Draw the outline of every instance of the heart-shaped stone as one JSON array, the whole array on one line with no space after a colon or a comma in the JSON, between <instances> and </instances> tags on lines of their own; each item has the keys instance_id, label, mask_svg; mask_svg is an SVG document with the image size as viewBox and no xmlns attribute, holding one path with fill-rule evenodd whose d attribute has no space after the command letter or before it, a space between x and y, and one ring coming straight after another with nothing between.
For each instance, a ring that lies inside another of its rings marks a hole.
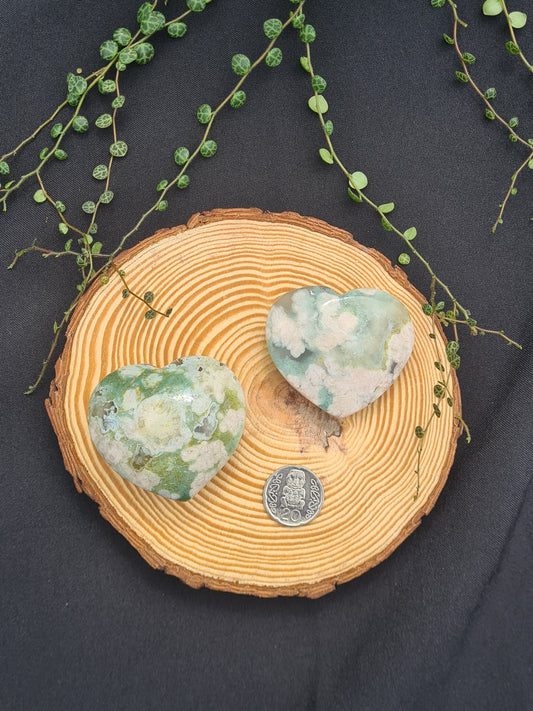
<instances>
[{"instance_id":1,"label":"heart-shaped stone","mask_svg":"<svg viewBox=\"0 0 533 711\"><path fill-rule=\"evenodd\" d=\"M88 408L88 421L91 437L98 452L117 473L139 487L171 499L186 500L193 496L223 467L238 445L245 423L245 399L241 385L232 371L220 362L206 356L187 356L179 359L162 368L145 365L126 365L109 374L93 389Z\"/></svg>"},{"instance_id":2,"label":"heart-shaped stone","mask_svg":"<svg viewBox=\"0 0 533 711\"><path fill-rule=\"evenodd\" d=\"M283 295L271 306L266 325L266 338L269 351L275 365L286 380L301 394L320 408L337 417L347 416L360 410L375 400L386 391L398 376L408 360L414 344L414 328L407 309L398 299L383 291L365 288L353 290L340 296L324 285L298 288Z\"/></svg>"}]
</instances>

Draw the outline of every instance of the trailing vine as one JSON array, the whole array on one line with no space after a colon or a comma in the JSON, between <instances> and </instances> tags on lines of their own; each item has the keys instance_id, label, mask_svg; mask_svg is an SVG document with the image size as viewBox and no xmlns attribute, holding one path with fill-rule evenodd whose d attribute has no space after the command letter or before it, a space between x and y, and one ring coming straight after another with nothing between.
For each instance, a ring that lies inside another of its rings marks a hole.
<instances>
[{"instance_id":1,"label":"trailing vine","mask_svg":"<svg viewBox=\"0 0 533 711\"><path fill-rule=\"evenodd\" d=\"M517 193L516 182L518 177L526 167L533 169L533 138L523 138L516 130L519 124L519 120L516 116L506 119L497 111L493 103L497 95L496 88L492 87L482 90L473 78L470 67L476 62L476 57L471 53L462 49L459 44L459 27L467 28L467 24L459 17L456 3L451 0L431 0L431 6L438 8L443 7L447 4L451 8L453 24L452 35L444 33L443 38L446 43L454 47L462 68L454 73L459 82L470 85L485 106L484 115L487 120L499 122L507 131L509 140L513 143L519 144L527 149L527 154L512 175L508 189L499 207L499 211L492 227L493 234L503 221L503 215L509 199L513 195ZM503 12L506 18L511 38L505 45L506 50L512 55L518 55L529 70L533 73L533 67L528 61L517 43L515 30L523 27L527 20L527 14L518 11L508 12L505 0L485 0L482 7L482 12L487 16L496 16Z\"/></svg>"}]
</instances>

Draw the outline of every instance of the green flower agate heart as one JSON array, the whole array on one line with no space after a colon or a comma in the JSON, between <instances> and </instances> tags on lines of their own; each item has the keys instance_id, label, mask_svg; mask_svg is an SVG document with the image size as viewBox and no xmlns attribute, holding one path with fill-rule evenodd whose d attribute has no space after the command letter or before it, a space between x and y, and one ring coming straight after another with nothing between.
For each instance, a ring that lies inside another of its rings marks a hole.
<instances>
[{"instance_id":1,"label":"green flower agate heart","mask_svg":"<svg viewBox=\"0 0 533 711\"><path fill-rule=\"evenodd\" d=\"M398 376L408 360L414 344L414 328L406 307L394 297L383 291L372 289L358 289L339 295L323 285L296 289L281 296L272 306L267 319L266 338L269 351L275 365L286 380L307 399L333 416L342 417L355 413L374 401L386 391Z\"/></svg>"},{"instance_id":2,"label":"green flower agate heart","mask_svg":"<svg viewBox=\"0 0 533 711\"><path fill-rule=\"evenodd\" d=\"M145 365L130 365L119 368L106 376L96 387L91 396L88 409L89 430L95 447L112 469L137 486L170 499L186 500L193 496L223 467L238 445L245 424L245 400L241 385L231 370L216 360L201 355L181 358L162 368Z\"/></svg>"}]
</instances>

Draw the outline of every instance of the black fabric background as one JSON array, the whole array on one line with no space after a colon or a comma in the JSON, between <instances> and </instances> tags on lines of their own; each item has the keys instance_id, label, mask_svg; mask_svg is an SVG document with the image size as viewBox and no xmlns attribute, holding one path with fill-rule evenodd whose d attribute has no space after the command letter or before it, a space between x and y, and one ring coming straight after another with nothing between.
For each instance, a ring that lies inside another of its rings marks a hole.
<instances>
[{"instance_id":1,"label":"black fabric background","mask_svg":"<svg viewBox=\"0 0 533 711\"><path fill-rule=\"evenodd\" d=\"M309 0L306 11L318 34L313 50L316 71L326 78L336 149L352 170L361 169L370 177L368 192L377 202L395 201L395 223L418 228L417 245L456 294L485 327L502 328L526 347L521 352L495 337L463 338L460 377L465 417L473 434L470 446L461 439L448 482L429 517L383 564L320 599L263 599L190 588L154 569L100 516L96 504L75 491L44 408L49 381L29 398L23 395L48 350L52 324L73 297L78 274L66 261L28 256L11 272L5 270L16 250L34 241L53 248L63 245L54 216L33 202L34 183L14 198L0 220L3 399L1 432L0 559L0 706L5 710L184 709L522 710L533 707L532 581L533 490L531 486L531 300L532 172L524 171L496 236L489 231L511 175L526 154L495 124L485 120L479 98L453 78L458 62L441 35L452 30L450 8L432 9L429 0L362 0L357 3ZM247 87L248 101L240 111L226 111L212 132L220 151L210 162L198 160L190 170L191 188L175 194L168 209L144 224L134 242L165 226L183 224L193 213L218 207L251 207L312 215L345 229L395 262L402 247L369 209L348 200L344 178L316 156L323 142L317 119L306 107L310 87L298 61L303 48L291 32L279 39L285 59L278 69L259 68ZM127 100L118 125L131 151L116 167L116 197L101 222L101 235L111 244L155 198L154 185L173 171L172 153L177 145L195 145L201 134L194 115L199 103L217 104L235 83L228 64L236 51L256 57L266 44L260 27L268 17L286 17L290 3L283 0L214 0L203 13L192 18L184 40L157 39L153 63L126 71L121 86ZM9 150L32 131L63 98L67 71L100 67L98 47L119 26L134 27L137 2L0 0L0 96L0 153ZM462 0L458 11L470 26L461 33L463 48L479 57L472 70L482 87L495 86L502 115L520 117L520 135L533 136L531 74L502 47L507 38L502 18L483 18L478 1ZM101 132L71 138L70 160L50 168L48 183L71 205L79 205L94 189L92 151L105 150ZM424 268L413 262L406 271L417 288L427 294L429 283ZM526 53L533 57L533 17L519 35ZM104 98L86 113L92 120L105 108ZM168 16L177 15L184 3L169 0ZM28 156L47 144L39 138Z\"/></svg>"}]
</instances>

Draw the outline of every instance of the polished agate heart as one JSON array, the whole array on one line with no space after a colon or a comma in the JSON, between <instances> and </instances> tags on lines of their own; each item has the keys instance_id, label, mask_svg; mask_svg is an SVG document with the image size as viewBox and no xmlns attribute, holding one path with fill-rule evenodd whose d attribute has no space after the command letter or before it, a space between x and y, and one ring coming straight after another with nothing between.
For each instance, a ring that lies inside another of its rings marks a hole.
<instances>
[{"instance_id":1,"label":"polished agate heart","mask_svg":"<svg viewBox=\"0 0 533 711\"><path fill-rule=\"evenodd\" d=\"M324 286L298 288L283 295L271 306L266 325L266 340L272 360L285 379L302 395L323 410L336 417L343 417L359 411L382 395L400 374L410 355L414 344L414 328L406 307L389 293L374 289L357 289L341 295Z\"/></svg>"},{"instance_id":2,"label":"polished agate heart","mask_svg":"<svg viewBox=\"0 0 533 711\"><path fill-rule=\"evenodd\" d=\"M170 499L186 500L193 496L223 467L239 443L245 422L245 400L241 385L231 370L216 360L201 355L181 358L162 368L145 365L127 365L107 375L96 387L91 396L88 409L89 430L95 447L112 469L137 486Z\"/></svg>"}]
</instances>

